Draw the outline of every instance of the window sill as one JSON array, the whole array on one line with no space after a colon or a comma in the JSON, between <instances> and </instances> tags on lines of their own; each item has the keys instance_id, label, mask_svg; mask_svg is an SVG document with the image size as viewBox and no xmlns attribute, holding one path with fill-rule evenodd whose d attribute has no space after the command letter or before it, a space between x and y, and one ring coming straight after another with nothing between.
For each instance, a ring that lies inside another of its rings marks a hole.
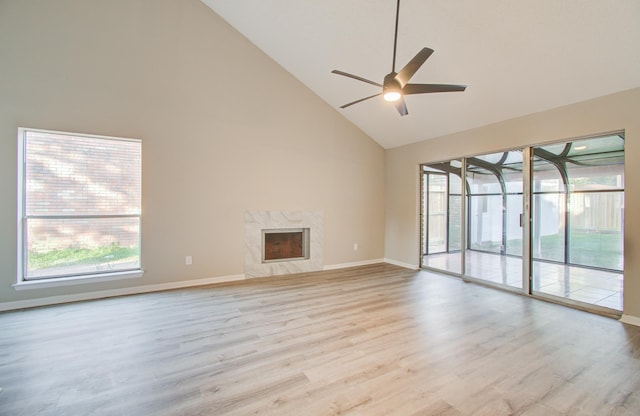
<instances>
[{"instance_id":1,"label":"window sill","mask_svg":"<svg viewBox=\"0 0 640 416\"><path fill-rule=\"evenodd\" d=\"M126 279L136 278L140 277L144 274L144 270L135 270L133 271L119 272L100 274L76 276L28 281L22 281L13 285L14 290L21 290L38 289L92 283L98 283Z\"/></svg>"}]
</instances>

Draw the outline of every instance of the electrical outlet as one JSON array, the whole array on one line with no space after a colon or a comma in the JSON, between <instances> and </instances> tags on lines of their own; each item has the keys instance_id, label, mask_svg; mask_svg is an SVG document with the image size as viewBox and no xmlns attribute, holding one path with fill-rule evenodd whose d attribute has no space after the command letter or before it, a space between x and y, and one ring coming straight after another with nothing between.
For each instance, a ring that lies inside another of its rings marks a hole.
<instances>
[{"instance_id":1,"label":"electrical outlet","mask_svg":"<svg viewBox=\"0 0 640 416\"><path fill-rule=\"evenodd\" d=\"M353 246L353 250L356 251L360 248L359 247L358 243L354 243Z\"/></svg>"},{"instance_id":2,"label":"electrical outlet","mask_svg":"<svg viewBox=\"0 0 640 416\"><path fill-rule=\"evenodd\" d=\"M192 265L192 256L186 256L185 259L185 265Z\"/></svg>"}]
</instances>

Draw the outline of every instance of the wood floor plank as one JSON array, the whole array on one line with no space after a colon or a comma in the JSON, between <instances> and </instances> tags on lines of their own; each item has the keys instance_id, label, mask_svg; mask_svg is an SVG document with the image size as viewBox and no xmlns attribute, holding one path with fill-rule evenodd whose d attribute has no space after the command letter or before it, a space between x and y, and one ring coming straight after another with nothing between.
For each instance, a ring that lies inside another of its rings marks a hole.
<instances>
[{"instance_id":1,"label":"wood floor plank","mask_svg":"<svg viewBox=\"0 0 640 416\"><path fill-rule=\"evenodd\" d=\"M0 313L0 415L170 415L534 415L640 415L640 329L611 319L468 283L455 278L382 264L339 270L276 277L25 310Z\"/></svg>"}]
</instances>

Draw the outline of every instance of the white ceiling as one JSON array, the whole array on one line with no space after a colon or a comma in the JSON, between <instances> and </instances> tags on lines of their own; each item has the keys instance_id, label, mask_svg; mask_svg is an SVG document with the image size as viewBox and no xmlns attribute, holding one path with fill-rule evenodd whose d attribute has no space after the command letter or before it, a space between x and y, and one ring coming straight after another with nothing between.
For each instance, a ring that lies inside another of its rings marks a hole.
<instances>
[{"instance_id":1,"label":"white ceiling","mask_svg":"<svg viewBox=\"0 0 640 416\"><path fill-rule=\"evenodd\" d=\"M385 148L389 148L424 140L640 86L640 0L405 0L401 2L396 70L400 69L424 46L436 51L412 78L411 83L467 84L466 92L406 96L409 115L402 118L391 104L378 97L341 110L341 105L378 92L377 87L330 73L335 68L381 83L384 75L391 71L396 0L201 0L215 12L318 95Z\"/></svg>"}]
</instances>

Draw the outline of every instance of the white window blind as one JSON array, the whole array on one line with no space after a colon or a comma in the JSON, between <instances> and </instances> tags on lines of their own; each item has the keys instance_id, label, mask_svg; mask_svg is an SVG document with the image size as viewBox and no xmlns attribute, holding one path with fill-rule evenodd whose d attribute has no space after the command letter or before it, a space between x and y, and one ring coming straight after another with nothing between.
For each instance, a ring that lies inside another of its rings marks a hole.
<instances>
[{"instance_id":1,"label":"white window blind","mask_svg":"<svg viewBox=\"0 0 640 416\"><path fill-rule=\"evenodd\" d=\"M140 269L141 175L141 142L137 140L26 129L20 129L21 163L21 260L21 277L24 281L83 275L88 275Z\"/></svg>"}]
</instances>

